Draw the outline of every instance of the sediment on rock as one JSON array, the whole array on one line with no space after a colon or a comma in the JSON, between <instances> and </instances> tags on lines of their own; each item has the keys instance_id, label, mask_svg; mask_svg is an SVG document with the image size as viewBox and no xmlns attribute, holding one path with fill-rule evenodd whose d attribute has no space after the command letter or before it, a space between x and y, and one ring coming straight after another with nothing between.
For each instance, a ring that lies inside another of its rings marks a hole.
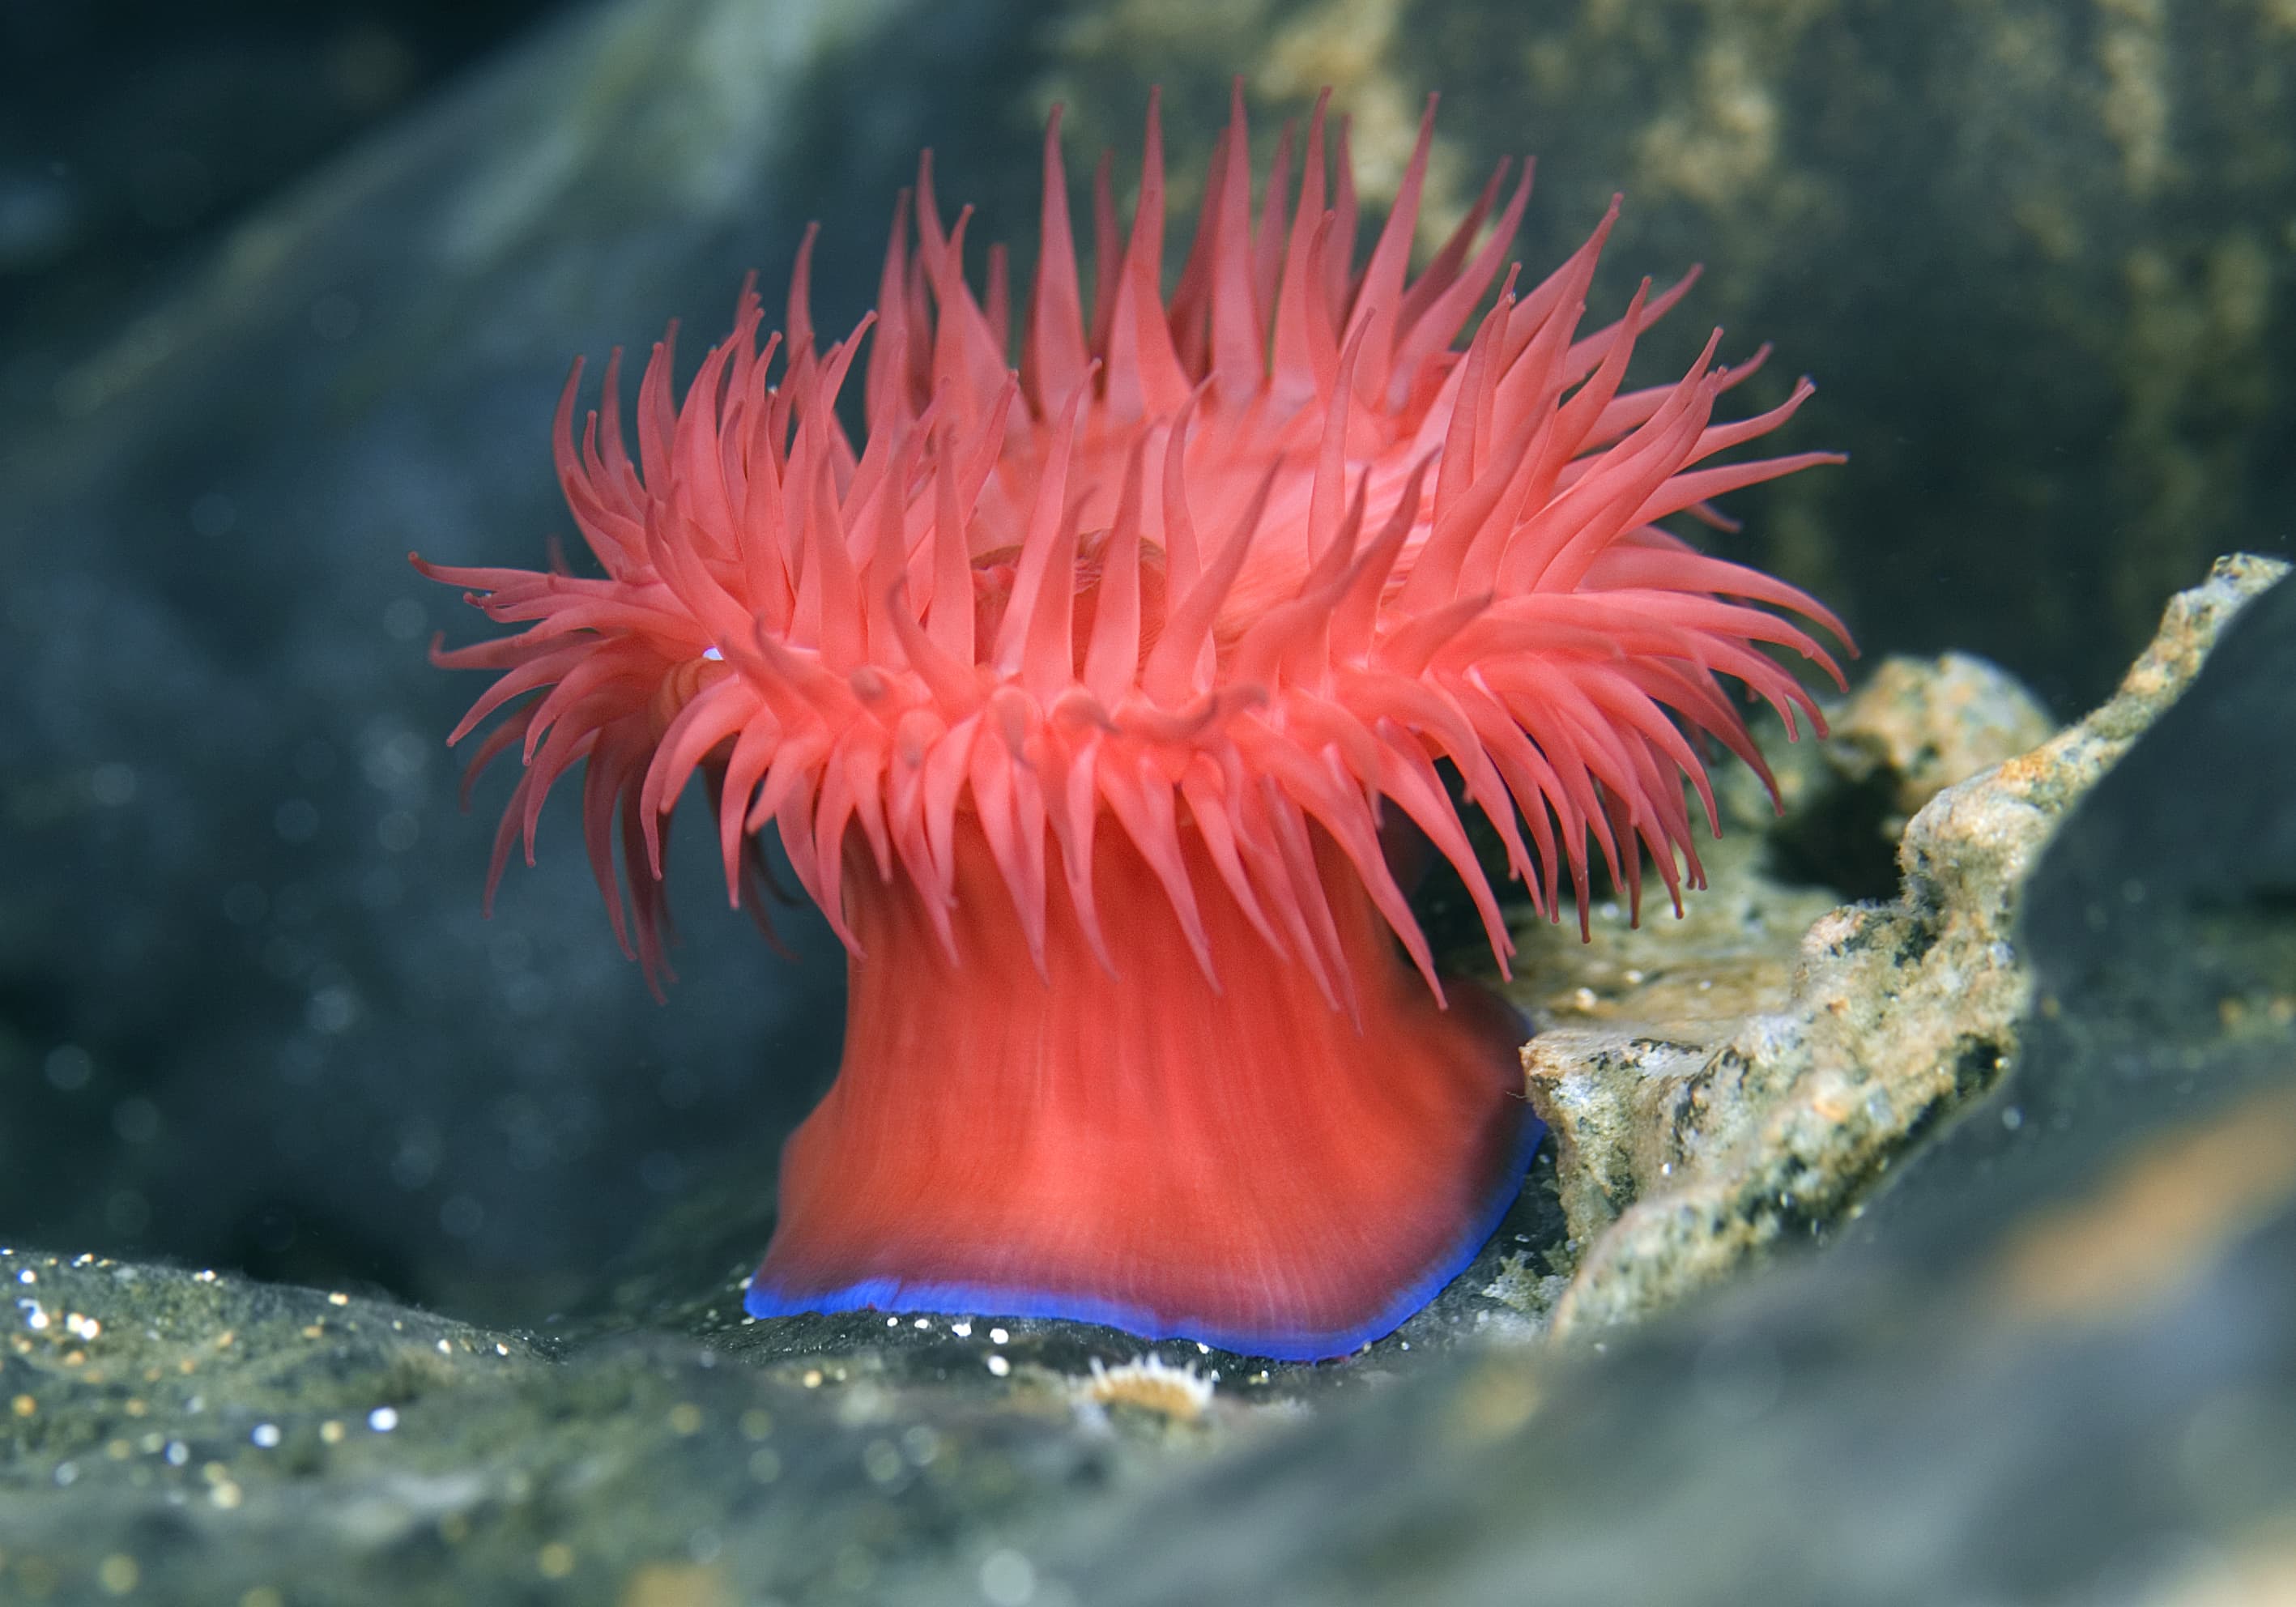
<instances>
[{"instance_id":1,"label":"sediment on rock","mask_svg":"<svg viewBox=\"0 0 2296 1607\"><path fill-rule=\"evenodd\" d=\"M2157 636L2105 704L2050 741L1938 791L1914 812L1897 847L1901 885L1895 899L1833 907L1807 927L1791 968L1739 965L1757 986L1728 991L1744 1013L1684 1016L1677 979L1668 991L1627 989L1605 1004L1599 1022L1544 1030L1523 1052L1530 1101L1556 1134L1558 1187L1579 1258L1551 1324L1556 1336L1577 1339L1659 1312L1739 1271L1779 1242L1815 1238L1855 1212L1898 1159L1996 1083L2014 1055L2033 988L2015 943L2021 890L2058 822L2191 681L2226 623L2288 567L2265 557L2220 558L2204 582L2171 601ZM1944 660L1931 685L1964 709L2000 709L2005 698L1973 694L1968 666ZM1941 707L1910 725L1952 726ZM1902 713L1911 693L1900 685L1888 702ZM1653 960L1623 973L1644 980Z\"/></svg>"}]
</instances>

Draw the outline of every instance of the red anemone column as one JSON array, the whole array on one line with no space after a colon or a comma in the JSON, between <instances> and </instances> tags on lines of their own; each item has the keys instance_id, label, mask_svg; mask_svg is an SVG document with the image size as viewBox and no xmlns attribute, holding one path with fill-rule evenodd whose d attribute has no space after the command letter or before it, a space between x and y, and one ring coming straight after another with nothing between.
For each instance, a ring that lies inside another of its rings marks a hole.
<instances>
[{"instance_id":1,"label":"red anemone column","mask_svg":"<svg viewBox=\"0 0 2296 1607\"><path fill-rule=\"evenodd\" d=\"M908 877L882 881L864 854L849 862L845 902L863 956L851 961L845 1056L836 1084L785 1147L777 1231L748 1297L754 1316L871 1308L1067 1316L1282 1357L1329 1357L1389 1332L1470 1259L1514 1196L1538 1128L1521 1095L1520 1026L1505 1004L1456 982L1446 1011L1403 960L1351 867L1326 841L1317 865L1351 977L1355 1008L1332 1008L1305 968L1273 953L1225 888L1192 828L1180 834L1220 983L1206 979L1150 865L1111 821L1097 837L1095 895L1118 975L1094 955L1058 875L1050 879L1043 973L979 828L959 816L952 963Z\"/></svg>"}]
</instances>

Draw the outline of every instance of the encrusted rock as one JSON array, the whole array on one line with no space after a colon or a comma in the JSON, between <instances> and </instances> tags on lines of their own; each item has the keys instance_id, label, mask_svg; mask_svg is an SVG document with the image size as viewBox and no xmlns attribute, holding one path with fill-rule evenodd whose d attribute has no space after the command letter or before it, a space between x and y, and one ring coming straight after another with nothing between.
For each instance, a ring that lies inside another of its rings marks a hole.
<instances>
[{"instance_id":1,"label":"encrusted rock","mask_svg":"<svg viewBox=\"0 0 2296 1607\"><path fill-rule=\"evenodd\" d=\"M1951 652L1926 660L1896 655L1881 662L1834 718L1828 758L1839 771L1852 782L1884 782L1899 816L1892 836L1936 793L2042 744L2057 728L2038 700L2006 672L1971 654Z\"/></svg>"},{"instance_id":2,"label":"encrusted rock","mask_svg":"<svg viewBox=\"0 0 2296 1607\"><path fill-rule=\"evenodd\" d=\"M1585 1333L1646 1315L1721 1278L1781 1238L1814 1235L1843 1217L1909 1144L1996 1079L2013 1055L2031 984L2012 943L2021 887L2058 820L2189 682L2226 621L2287 566L2243 554L2218 561L2206 583L2173 599L2158 635L2106 705L2043 745L1938 793L1909 822L1898 849L1904 886L1893 903L1848 905L1820 916L1803 937L1790 987L1735 1021L1697 1021L1627 999L1603 1029L1544 1032L1524 1052L1531 1100L1557 1135L1559 1190L1582 1257L1554 1319L1558 1334Z\"/></svg>"}]
</instances>

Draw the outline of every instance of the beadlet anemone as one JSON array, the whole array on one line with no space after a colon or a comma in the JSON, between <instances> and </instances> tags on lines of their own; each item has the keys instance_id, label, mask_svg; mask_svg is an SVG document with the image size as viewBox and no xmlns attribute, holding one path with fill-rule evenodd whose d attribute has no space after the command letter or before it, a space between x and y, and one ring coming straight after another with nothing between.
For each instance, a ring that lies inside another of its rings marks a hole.
<instances>
[{"instance_id":1,"label":"beadlet anemone","mask_svg":"<svg viewBox=\"0 0 2296 1607\"><path fill-rule=\"evenodd\" d=\"M746 1297L755 1316L866 1308L1067 1316L1278 1357L1329 1357L1390 1331L1464 1265L1517 1192L1538 1127L1521 1096L1518 1022L1488 994L1440 979L1389 852L1411 830L1456 869L1504 971L1509 931L1453 799L1482 812L1537 909L1558 917L1566 870L1584 922L1593 857L1636 898L1645 850L1672 899L1702 881L1685 781L1714 819L1702 753L1715 744L1768 775L1721 677L1817 725L1813 701L1765 644L1839 670L1784 610L1848 638L1822 605L1775 578L1699 553L1657 522L1829 455L1708 462L1783 423L1811 392L1806 381L1771 412L1718 424L1717 400L1754 368L1718 365L1717 336L1673 384L1621 389L1636 340L1688 287L1635 293L1618 322L1580 333L1585 298L1618 207L1535 289L1499 268L1529 193L1528 164L1485 237L1506 167L1415 279L1407 271L1431 137L1432 103L1391 209L1360 269L1346 125L1314 110L1294 199L1288 128L1255 207L1240 89L1186 264L1165 298L1165 176L1152 97L1136 210L1121 241L1106 160L1095 181L1089 320L1075 255L1055 111L1045 141L1040 250L1012 372L1007 257L992 249L982 297L964 276L968 210L944 225L927 160L897 207L874 312L845 340L817 342L800 251L783 331L758 346L761 304L745 285L732 331L674 402L670 339L656 345L638 393L632 463L610 363L601 405L575 432L578 363L553 430L559 480L600 575L422 565L518 635L433 655L443 665L500 672L453 736L507 709L472 768L515 748L526 762L497 833L488 896L554 782L579 762L587 849L617 936L652 979L666 972L661 865L667 818L698 771L715 809L729 897L752 890L767 826L849 955L844 1058L833 1086L785 1146L775 1234ZM863 389L858 449L837 409L856 365Z\"/></svg>"}]
</instances>

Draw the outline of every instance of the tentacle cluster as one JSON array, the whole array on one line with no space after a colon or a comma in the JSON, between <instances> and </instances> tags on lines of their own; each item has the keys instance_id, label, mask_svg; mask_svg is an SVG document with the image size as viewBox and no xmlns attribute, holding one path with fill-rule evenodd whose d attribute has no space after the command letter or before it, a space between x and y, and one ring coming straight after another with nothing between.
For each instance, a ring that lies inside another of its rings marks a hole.
<instances>
[{"instance_id":1,"label":"tentacle cluster","mask_svg":"<svg viewBox=\"0 0 2296 1607\"><path fill-rule=\"evenodd\" d=\"M1094 183L1094 281L1086 320L1054 115L1046 138L1041 254L1012 373L1006 257L992 249L981 298L963 271L969 210L943 225L928 159L897 209L876 311L843 341L816 341L801 251L783 332L758 344L761 304L745 285L733 330L675 403L670 338L655 347L639 390L632 463L609 364L602 405L575 432L578 363L557 410L555 458L569 506L603 575L424 566L519 635L435 655L441 664L501 672L454 735L508 708L472 767L517 747L526 766L499 832L488 892L554 781L582 761L588 848L619 936L653 975L663 970L662 824L697 769L717 808L729 894L740 900L754 832L774 824L799 878L849 944L844 879L856 865L914 883L948 935L956 832L978 823L1034 945L1057 875L1103 959L1119 966L1094 899L1094 842L1121 832L1152 866L1208 973L1212 967L1179 837L1190 828L1257 932L1341 1004L1349 992L1315 864L1314 829L1336 843L1432 986L1432 957L1380 851L1381 800L1407 815L1464 877L1502 965L1512 945L1436 764L1447 760L1541 910L1556 913L1566 869L1584 909L1592 856L1638 898L1644 848L1672 897L1701 878L1684 778L1712 813L1702 736L1768 773L1718 677L1735 678L1793 722L1816 707L1765 644L1840 671L1788 611L1848 638L1822 605L1767 575L1700 554L1656 523L1730 489L1831 459L1813 453L1715 465L1709 460L1781 424L1811 392L1736 422L1714 422L1717 398L1753 369L1718 365L1714 340L1673 384L1622 389L1635 341L1688 287L1638 291L1617 323L1580 333L1587 291L1617 202L1580 250L1531 290L1510 269L1463 351L1453 344L1489 295L1529 193L1529 164L1501 206L1505 163L1463 225L1414 280L1406 274L1427 161L1433 104L1390 216L1358 272L1346 127L1315 108L1295 196L1287 127L1255 210L1242 94L1211 163L1203 217L1172 297L1163 297L1164 175L1154 102L1129 235L1120 238L1106 159ZM857 451L835 405L858 364L867 429ZM627 921L614 862L617 833L630 881Z\"/></svg>"}]
</instances>

